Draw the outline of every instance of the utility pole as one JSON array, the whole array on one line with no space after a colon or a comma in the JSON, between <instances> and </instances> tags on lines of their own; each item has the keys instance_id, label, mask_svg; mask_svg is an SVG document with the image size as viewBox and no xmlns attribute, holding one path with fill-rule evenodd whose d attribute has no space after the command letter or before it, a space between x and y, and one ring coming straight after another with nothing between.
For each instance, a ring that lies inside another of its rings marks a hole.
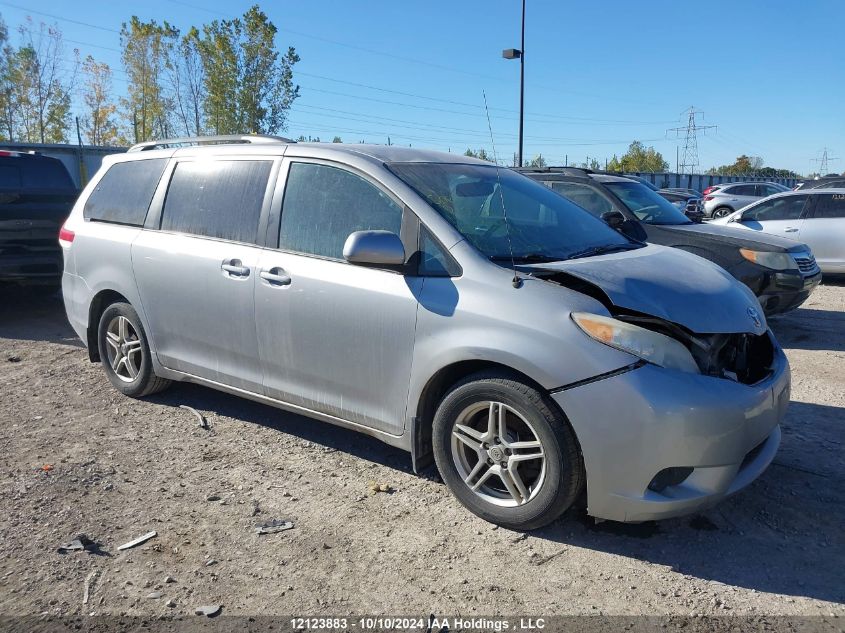
<instances>
[{"instance_id":1,"label":"utility pole","mask_svg":"<svg viewBox=\"0 0 845 633\"><path fill-rule=\"evenodd\" d=\"M697 135L699 131L705 134L707 129L714 129L718 126L712 125L698 125L696 115L703 115L702 111L697 110L693 106L681 113L681 115L687 115L687 126L674 128L667 130L667 132L675 132L678 138L683 131L685 135L683 162L675 166L679 173L693 174L699 165L697 142Z\"/></svg>"},{"instance_id":2,"label":"utility pole","mask_svg":"<svg viewBox=\"0 0 845 633\"><path fill-rule=\"evenodd\" d=\"M831 162L840 159L838 157L834 157L829 155L830 151L828 147L824 147L821 151L821 156L818 158L811 159L811 162L819 163L819 171L818 169L819 176L824 176L828 173L829 167L829 162Z\"/></svg>"}]
</instances>

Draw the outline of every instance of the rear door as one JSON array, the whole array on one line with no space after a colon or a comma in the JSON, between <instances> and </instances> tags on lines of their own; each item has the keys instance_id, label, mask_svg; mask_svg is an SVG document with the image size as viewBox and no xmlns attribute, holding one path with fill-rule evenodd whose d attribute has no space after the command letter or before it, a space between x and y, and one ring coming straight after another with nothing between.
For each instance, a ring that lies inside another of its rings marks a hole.
<instances>
[{"instance_id":1,"label":"rear door","mask_svg":"<svg viewBox=\"0 0 845 633\"><path fill-rule=\"evenodd\" d=\"M752 184L740 184L728 188L725 192L728 196L728 201L734 210L740 209L748 205L760 198L756 185Z\"/></svg>"},{"instance_id":2,"label":"rear door","mask_svg":"<svg viewBox=\"0 0 845 633\"><path fill-rule=\"evenodd\" d=\"M809 195L805 194L799 194L774 198L762 201L745 210L742 214L740 222L743 227L762 232L798 240L804 216L804 211Z\"/></svg>"},{"instance_id":3,"label":"rear door","mask_svg":"<svg viewBox=\"0 0 845 633\"><path fill-rule=\"evenodd\" d=\"M287 172L278 238L278 249L266 249L260 260L256 282L256 316L259 350L265 377L265 393L270 397L331 416L397 435L403 432L416 324L417 304L422 278L403 275L400 271L351 265L343 259L343 245L351 232L368 229L387 230L403 236L408 256L413 252L404 222L406 213L400 201L369 176L338 164L300 159L286 159L282 172Z\"/></svg>"},{"instance_id":4,"label":"rear door","mask_svg":"<svg viewBox=\"0 0 845 633\"><path fill-rule=\"evenodd\" d=\"M800 232L800 240L810 246L822 271L845 273L845 193L820 193L812 193L813 202L812 209L802 224Z\"/></svg>"},{"instance_id":5,"label":"rear door","mask_svg":"<svg viewBox=\"0 0 845 633\"><path fill-rule=\"evenodd\" d=\"M254 289L261 249L259 244L271 197L269 182L279 163L271 158L240 156L212 159L186 158L175 161L156 195L146 227L135 240L132 248L133 268L158 358L165 367L234 387L260 393L262 380L255 326Z\"/></svg>"}]
</instances>

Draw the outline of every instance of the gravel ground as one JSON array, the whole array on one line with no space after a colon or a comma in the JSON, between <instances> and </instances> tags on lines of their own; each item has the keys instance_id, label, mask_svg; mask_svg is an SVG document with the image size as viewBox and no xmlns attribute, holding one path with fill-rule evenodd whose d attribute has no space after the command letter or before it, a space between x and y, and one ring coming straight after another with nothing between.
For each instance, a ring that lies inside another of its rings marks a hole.
<instances>
[{"instance_id":1,"label":"gravel ground","mask_svg":"<svg viewBox=\"0 0 845 633\"><path fill-rule=\"evenodd\" d=\"M747 490L702 515L641 525L594 524L576 510L546 529L527 534L496 528L472 516L457 503L433 471L415 477L407 454L363 436L197 386L180 385L145 401L130 400L115 392L66 324L61 300L4 294L0 308L0 540L0 614L127 614L151 617L192 614L197 605L220 604L229 615L400 614L671 614L820 615L845 618L845 523L843 441L845 418L845 280L826 282L801 309L771 322L793 366L793 400L785 424L782 448L771 468ZM98 551L60 554L56 548L83 532L98 545ZM296 528L272 535L256 535L254 525L272 518L292 520ZM120 552L116 547L153 529L159 534L143 545ZM207 418L211 428L201 429L192 413L178 405L193 406ZM372 492L372 483L388 485L388 492ZM89 579L89 601L83 605L85 580Z\"/></svg>"}]
</instances>

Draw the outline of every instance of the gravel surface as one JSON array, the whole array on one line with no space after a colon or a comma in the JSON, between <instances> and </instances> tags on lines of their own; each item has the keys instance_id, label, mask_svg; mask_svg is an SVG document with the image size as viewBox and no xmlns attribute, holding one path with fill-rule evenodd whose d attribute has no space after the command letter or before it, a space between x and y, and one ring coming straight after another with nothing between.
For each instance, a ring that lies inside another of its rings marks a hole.
<instances>
[{"instance_id":1,"label":"gravel surface","mask_svg":"<svg viewBox=\"0 0 845 633\"><path fill-rule=\"evenodd\" d=\"M193 615L198 607L219 606L226 615L403 614L674 614L821 615L845 618L845 528L843 426L845 422L845 280L826 281L800 310L771 321L793 367L793 400L785 424L782 448L771 468L747 490L702 515L639 525L595 524L577 510L538 532L523 534L491 526L463 510L432 470L420 477L411 473L409 455L367 437L197 386L178 385L145 401L128 400L111 388L99 365L92 364L67 323L60 299L3 292L0 314L0 615L73 614ZM255 527L272 519L293 521L293 529L258 535ZM59 553L58 548L82 534L88 550ZM118 546L154 531L155 537L123 551ZM195 408L210 426L202 429L194 412L179 405Z\"/></svg>"}]
</instances>

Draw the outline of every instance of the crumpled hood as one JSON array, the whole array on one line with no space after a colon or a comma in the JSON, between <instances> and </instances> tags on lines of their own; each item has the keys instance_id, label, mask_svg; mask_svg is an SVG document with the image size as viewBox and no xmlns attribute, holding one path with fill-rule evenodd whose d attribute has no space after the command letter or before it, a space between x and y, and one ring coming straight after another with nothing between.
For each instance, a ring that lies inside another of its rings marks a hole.
<instances>
[{"instance_id":1,"label":"crumpled hood","mask_svg":"<svg viewBox=\"0 0 845 633\"><path fill-rule=\"evenodd\" d=\"M677 249L653 245L648 245L640 249L592 257L520 267L524 270L555 271L568 274L599 287L616 306L661 318L680 325L698 334L726 333L746 333L763 334L767 328L765 317L757 299L747 287L718 266L707 260Z\"/></svg>"},{"instance_id":2,"label":"crumpled hood","mask_svg":"<svg viewBox=\"0 0 845 633\"><path fill-rule=\"evenodd\" d=\"M750 247L756 250L775 252L797 252L809 250L805 244L785 237L724 225L718 225L711 223L701 223L699 224L672 225L671 229L680 233L693 233L700 237L706 237L711 236L721 244L730 243L738 247Z\"/></svg>"}]
</instances>

